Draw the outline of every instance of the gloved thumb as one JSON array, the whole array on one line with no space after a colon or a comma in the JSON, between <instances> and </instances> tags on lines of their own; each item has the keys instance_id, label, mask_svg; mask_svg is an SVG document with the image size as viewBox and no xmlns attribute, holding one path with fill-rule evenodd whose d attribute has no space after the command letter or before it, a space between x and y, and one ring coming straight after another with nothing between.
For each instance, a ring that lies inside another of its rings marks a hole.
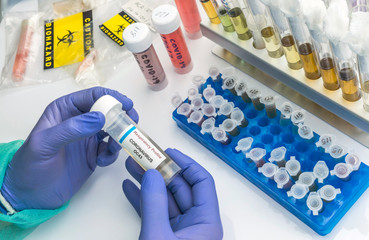
<instances>
[{"instance_id":1,"label":"gloved thumb","mask_svg":"<svg viewBox=\"0 0 369 240\"><path fill-rule=\"evenodd\" d=\"M66 144L80 140L84 138L89 137L97 133L101 130L105 123L105 118L103 114L99 112L89 112L68 119L55 126L54 126L43 131L43 138L48 148L44 148L52 152L50 153L55 153Z\"/></svg>"},{"instance_id":2,"label":"gloved thumb","mask_svg":"<svg viewBox=\"0 0 369 240\"><path fill-rule=\"evenodd\" d=\"M149 239L155 236L159 239L163 238L160 236L168 236L168 234L173 234L170 225L169 221L168 206L168 201L167 190L165 185L164 180L160 173L156 170L151 169L147 170L143 176L141 184L141 212L142 224L140 236L140 239Z\"/></svg>"}]
</instances>

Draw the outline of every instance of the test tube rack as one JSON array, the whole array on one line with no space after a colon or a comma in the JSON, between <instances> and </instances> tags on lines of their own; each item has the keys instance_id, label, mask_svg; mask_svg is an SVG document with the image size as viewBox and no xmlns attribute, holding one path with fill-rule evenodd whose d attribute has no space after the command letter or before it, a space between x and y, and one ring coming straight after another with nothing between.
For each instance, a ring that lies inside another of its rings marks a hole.
<instances>
[{"instance_id":1,"label":"test tube rack","mask_svg":"<svg viewBox=\"0 0 369 240\"><path fill-rule=\"evenodd\" d=\"M214 47L213 53L222 58L245 73L250 75L259 81L265 83L267 78L275 80L279 84L271 84L267 82L268 86L279 93L297 104L302 105L307 100L315 103L321 107L324 111L315 111L315 115L327 122L351 137L365 146L369 147L369 113L363 109L363 101L349 102L342 98L341 89L333 91L328 90L324 88L322 79L312 80L306 78L302 69L298 70L293 70L288 67L287 62L284 56L277 59L270 58L267 53L266 49L255 49L253 46L253 39L246 41L241 40L237 38L237 34L225 32L221 25L211 24L207 19L203 19L201 25L201 29L204 36L215 42L218 46ZM256 71L253 68L264 73L255 76ZM309 111L312 111L307 105L303 106ZM293 99L290 97L298 95L300 96ZM289 92L287 96L286 91Z\"/></svg>"},{"instance_id":2,"label":"test tube rack","mask_svg":"<svg viewBox=\"0 0 369 240\"><path fill-rule=\"evenodd\" d=\"M246 158L245 153L235 151L239 139L249 137L253 138L252 148L264 148L267 153L264 158L267 163L272 149L282 146L287 148L285 159L287 160L293 156L300 161L302 172L312 172L315 164L319 161L324 161L331 171L337 163L344 161L344 156L339 159L335 159L317 147L314 143L308 142L293 131L291 122L286 126L281 126L279 121L281 112L277 108L277 117L268 119L265 109L260 111L255 110L253 103L246 103L241 97L233 95L230 90L225 90L221 89L222 81L214 82L210 76L200 88L199 93L201 93L206 86L211 85L215 90L217 95L221 95L225 99L232 103L243 111L245 117L248 121L248 125L242 129L239 125L240 134L237 136L231 136L227 133L231 140L229 144L225 145L214 140L211 134L204 134L200 133L201 127L194 123L188 123L186 116L178 114L176 110L173 113L173 118L180 128L216 155L236 171L247 179L319 234L324 235L330 233L335 226L369 186L369 167L362 162L359 170L351 173L349 181L345 181L334 176L330 175L321 183L315 182L318 189L328 184L341 189L341 193L331 202L324 202L323 206L324 210L315 217L310 209L306 205L307 194L303 200L298 200L287 196L288 189L278 189L275 181L266 177L259 173L255 163ZM219 126L228 117L220 115L215 118L215 127ZM314 132L315 139L319 139L319 135ZM183 102L189 102L188 98ZM291 180L293 184L296 181Z\"/></svg>"}]
</instances>

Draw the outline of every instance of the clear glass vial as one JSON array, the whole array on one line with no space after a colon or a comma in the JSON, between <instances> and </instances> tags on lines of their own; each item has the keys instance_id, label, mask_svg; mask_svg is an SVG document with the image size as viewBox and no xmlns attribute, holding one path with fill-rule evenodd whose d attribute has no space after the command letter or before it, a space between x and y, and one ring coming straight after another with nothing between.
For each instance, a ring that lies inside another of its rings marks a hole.
<instances>
[{"instance_id":1,"label":"clear glass vial","mask_svg":"<svg viewBox=\"0 0 369 240\"><path fill-rule=\"evenodd\" d=\"M104 95L95 102L90 111L97 111L103 113L105 117L105 124L102 129L110 135L116 142L120 144L125 151L145 170L151 169L155 169L159 171L168 185L181 169L156 143L138 128L132 119L128 116L126 112L122 110L122 104L113 97L109 95Z\"/></svg>"}]
</instances>

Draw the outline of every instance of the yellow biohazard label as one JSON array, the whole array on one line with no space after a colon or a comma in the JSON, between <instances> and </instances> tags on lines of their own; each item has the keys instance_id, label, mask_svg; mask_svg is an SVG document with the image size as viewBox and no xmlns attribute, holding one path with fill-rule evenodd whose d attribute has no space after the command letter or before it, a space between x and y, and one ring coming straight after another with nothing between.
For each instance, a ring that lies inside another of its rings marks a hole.
<instances>
[{"instance_id":1,"label":"yellow biohazard label","mask_svg":"<svg viewBox=\"0 0 369 240\"><path fill-rule=\"evenodd\" d=\"M101 25L99 26L100 30L116 43L121 46L125 45L124 44L122 34L125 28L131 24L135 22L132 17L130 17L126 12L122 11Z\"/></svg>"},{"instance_id":2,"label":"yellow biohazard label","mask_svg":"<svg viewBox=\"0 0 369 240\"><path fill-rule=\"evenodd\" d=\"M45 37L44 60L44 69L48 69L55 68L75 63L81 62L93 46L93 25L92 10L83 12L60 19L50 21L45 23Z\"/></svg>"}]
</instances>

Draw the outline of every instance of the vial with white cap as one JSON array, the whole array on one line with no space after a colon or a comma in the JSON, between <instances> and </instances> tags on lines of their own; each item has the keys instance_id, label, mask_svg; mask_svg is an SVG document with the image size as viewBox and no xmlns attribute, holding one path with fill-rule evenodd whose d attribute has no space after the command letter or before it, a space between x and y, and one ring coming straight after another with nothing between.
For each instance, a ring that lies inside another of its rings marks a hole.
<instances>
[{"instance_id":1,"label":"vial with white cap","mask_svg":"<svg viewBox=\"0 0 369 240\"><path fill-rule=\"evenodd\" d=\"M153 39L152 34L150 30L146 24L142 23L134 23L126 27L123 32L123 39L128 50L132 52L141 70L145 77L147 82L152 90L160 90L166 87L168 83L165 73L155 50L152 44Z\"/></svg>"},{"instance_id":2,"label":"vial with white cap","mask_svg":"<svg viewBox=\"0 0 369 240\"><path fill-rule=\"evenodd\" d=\"M283 103L281 108L280 111L281 112L280 119L280 125L283 126L287 126L290 122L291 116L293 111L293 107L291 103L290 102L286 102L284 103Z\"/></svg>"},{"instance_id":3,"label":"vial with white cap","mask_svg":"<svg viewBox=\"0 0 369 240\"><path fill-rule=\"evenodd\" d=\"M234 76L228 76L223 79L222 89L225 90L229 90L232 94L237 95L237 91L236 93L235 88L237 82L237 78Z\"/></svg>"},{"instance_id":4,"label":"vial with white cap","mask_svg":"<svg viewBox=\"0 0 369 240\"><path fill-rule=\"evenodd\" d=\"M287 191L287 196L289 197L293 197L295 199L300 200L304 198L309 191L309 188L304 184L296 183L291 187L290 191Z\"/></svg>"},{"instance_id":5,"label":"vial with white cap","mask_svg":"<svg viewBox=\"0 0 369 240\"><path fill-rule=\"evenodd\" d=\"M300 125L298 129L298 133L300 137L304 139L307 143L314 143L315 141L314 133L310 127L306 125Z\"/></svg>"},{"instance_id":6,"label":"vial with white cap","mask_svg":"<svg viewBox=\"0 0 369 240\"><path fill-rule=\"evenodd\" d=\"M286 162L285 157L286 152L287 150L284 146L273 149L270 155L269 161L272 162L276 162L279 167L285 167Z\"/></svg>"},{"instance_id":7,"label":"vial with white cap","mask_svg":"<svg viewBox=\"0 0 369 240\"><path fill-rule=\"evenodd\" d=\"M356 155L352 153L348 154L345 158L345 162L350 165L352 166L353 170L354 171L355 171L359 170L361 162L360 158Z\"/></svg>"},{"instance_id":8,"label":"vial with white cap","mask_svg":"<svg viewBox=\"0 0 369 240\"><path fill-rule=\"evenodd\" d=\"M341 179L341 180L348 181L350 180L350 175L353 170L352 166L350 164L344 163L339 163L335 165L333 170L330 171L331 175L334 176L334 175Z\"/></svg>"},{"instance_id":9,"label":"vial with white cap","mask_svg":"<svg viewBox=\"0 0 369 240\"><path fill-rule=\"evenodd\" d=\"M304 172L302 173L301 173L297 182L298 183L304 184L308 186L310 191L316 191L317 187L315 183L316 177L314 173L312 172Z\"/></svg>"},{"instance_id":10,"label":"vial with white cap","mask_svg":"<svg viewBox=\"0 0 369 240\"><path fill-rule=\"evenodd\" d=\"M329 169L327 165L324 161L318 161L314 167L313 170L313 172L318 180L319 183L323 183L324 179L326 179L328 177L329 173Z\"/></svg>"},{"instance_id":11,"label":"vial with white cap","mask_svg":"<svg viewBox=\"0 0 369 240\"><path fill-rule=\"evenodd\" d=\"M270 179L274 179L274 176L278 169L278 168L279 167L274 164L268 162L266 163L262 166L263 167L258 168L258 172L263 174L266 177Z\"/></svg>"},{"instance_id":12,"label":"vial with white cap","mask_svg":"<svg viewBox=\"0 0 369 240\"><path fill-rule=\"evenodd\" d=\"M247 93L247 83L245 79L241 79L236 83L235 90L238 96L242 96L241 97L245 103L251 103L251 100Z\"/></svg>"},{"instance_id":13,"label":"vial with white cap","mask_svg":"<svg viewBox=\"0 0 369 240\"><path fill-rule=\"evenodd\" d=\"M239 140L236 147L235 148L236 151L238 152L243 151L241 152L245 153L250 149L253 142L253 138L251 137L246 137L248 138L243 138Z\"/></svg>"},{"instance_id":14,"label":"vial with white cap","mask_svg":"<svg viewBox=\"0 0 369 240\"><path fill-rule=\"evenodd\" d=\"M200 94L195 97L191 99L191 106L193 110L198 110L202 108L204 104L204 102Z\"/></svg>"},{"instance_id":15,"label":"vial with white cap","mask_svg":"<svg viewBox=\"0 0 369 240\"><path fill-rule=\"evenodd\" d=\"M318 141L318 142L315 143L317 147L324 151L330 147L335 141L336 139L335 135L328 134L325 134L321 135Z\"/></svg>"},{"instance_id":16,"label":"vial with white cap","mask_svg":"<svg viewBox=\"0 0 369 240\"><path fill-rule=\"evenodd\" d=\"M296 160L295 156L291 156L289 161L288 159L287 163L286 161L285 167L288 172L292 178L293 180L297 181L299 176L301 173L301 165L299 161L297 160Z\"/></svg>"},{"instance_id":17,"label":"vial with white cap","mask_svg":"<svg viewBox=\"0 0 369 240\"><path fill-rule=\"evenodd\" d=\"M203 91L203 96L207 102L210 102L210 99L216 95L215 89L210 86L212 85L207 85L207 86Z\"/></svg>"},{"instance_id":18,"label":"vial with white cap","mask_svg":"<svg viewBox=\"0 0 369 240\"><path fill-rule=\"evenodd\" d=\"M176 72L180 74L184 74L189 72L192 70L193 66L190 54L181 29L180 26L180 18L177 9L173 6L168 4L164 4L154 9L152 13L152 22L157 31L161 36L170 58Z\"/></svg>"},{"instance_id":19,"label":"vial with white cap","mask_svg":"<svg viewBox=\"0 0 369 240\"><path fill-rule=\"evenodd\" d=\"M221 115L226 115L224 116L230 117L231 114L234 108L234 103L232 102L224 102L220 107L218 113L216 113L220 116Z\"/></svg>"},{"instance_id":20,"label":"vial with white cap","mask_svg":"<svg viewBox=\"0 0 369 240\"><path fill-rule=\"evenodd\" d=\"M223 97L219 95L215 95L215 96L211 98L209 103L215 107L215 108L219 109L223 104L224 103L228 102L223 98Z\"/></svg>"},{"instance_id":21,"label":"vial with white cap","mask_svg":"<svg viewBox=\"0 0 369 240\"><path fill-rule=\"evenodd\" d=\"M324 186L318 190L318 193L321 199L322 199L326 202L330 202L332 201L336 198L337 194L340 194L341 192L342 191L338 188L335 188L331 185L326 185Z\"/></svg>"},{"instance_id":22,"label":"vial with white cap","mask_svg":"<svg viewBox=\"0 0 369 240\"><path fill-rule=\"evenodd\" d=\"M193 111L190 115L190 116L187 120L188 123L194 123L201 127L201 125L205 119L204 120L204 116L202 112L198 110Z\"/></svg>"},{"instance_id":23,"label":"vial with white cap","mask_svg":"<svg viewBox=\"0 0 369 240\"><path fill-rule=\"evenodd\" d=\"M244 116L244 113L237 107L235 108L234 108L231 114L231 119L235 120L237 123L237 125L243 128L247 126L248 125L248 121L247 120Z\"/></svg>"},{"instance_id":24,"label":"vial with white cap","mask_svg":"<svg viewBox=\"0 0 369 240\"><path fill-rule=\"evenodd\" d=\"M252 151L246 153L246 158L248 158L252 160L258 168L264 165L265 163L264 157L266 154L266 150L261 148L254 148L250 150Z\"/></svg>"},{"instance_id":25,"label":"vial with white cap","mask_svg":"<svg viewBox=\"0 0 369 240\"><path fill-rule=\"evenodd\" d=\"M264 105L260 102L261 94L260 90L255 88L254 88L246 90L249 97L252 101L255 109L259 111L263 110L264 109Z\"/></svg>"},{"instance_id":26,"label":"vial with white cap","mask_svg":"<svg viewBox=\"0 0 369 240\"><path fill-rule=\"evenodd\" d=\"M293 110L291 117L291 121L293 124L293 125L292 129L293 133L297 134L298 133L298 129L300 125L304 124L305 118L305 111L303 110L295 110L294 112Z\"/></svg>"},{"instance_id":27,"label":"vial with white cap","mask_svg":"<svg viewBox=\"0 0 369 240\"><path fill-rule=\"evenodd\" d=\"M193 111L191 105L188 103L182 103L177 109L177 113L180 115L182 115L186 117L187 119L190 116Z\"/></svg>"},{"instance_id":28,"label":"vial with white cap","mask_svg":"<svg viewBox=\"0 0 369 240\"><path fill-rule=\"evenodd\" d=\"M213 105L205 103L205 105L204 103L201 109L202 113L207 117L216 117L217 115L215 107Z\"/></svg>"},{"instance_id":29,"label":"vial with white cap","mask_svg":"<svg viewBox=\"0 0 369 240\"><path fill-rule=\"evenodd\" d=\"M261 98L260 102L265 105L265 107L266 113L268 118L275 118L277 115L276 107L276 103L277 97L275 96L266 96L262 98Z\"/></svg>"},{"instance_id":30,"label":"vial with white cap","mask_svg":"<svg viewBox=\"0 0 369 240\"><path fill-rule=\"evenodd\" d=\"M221 77L220 79L220 72L219 68L213 65L213 66L210 67L208 71L209 74L213 81L213 82L217 82L220 81Z\"/></svg>"},{"instance_id":31,"label":"vial with white cap","mask_svg":"<svg viewBox=\"0 0 369 240\"><path fill-rule=\"evenodd\" d=\"M332 145L328 148L325 149L325 152L330 154L331 157L337 160L341 159L346 153L345 149L342 146L337 144L334 144Z\"/></svg>"},{"instance_id":32,"label":"vial with white cap","mask_svg":"<svg viewBox=\"0 0 369 240\"><path fill-rule=\"evenodd\" d=\"M105 124L102 129L106 132L129 153L132 158L145 170L151 169L155 169L159 171L168 185L171 181L181 169L156 143L138 128L132 119L128 116L126 112L122 110L122 104L113 97L109 95L105 95L98 99L91 108L90 111L97 111L102 113L105 117Z\"/></svg>"},{"instance_id":33,"label":"vial with white cap","mask_svg":"<svg viewBox=\"0 0 369 240\"><path fill-rule=\"evenodd\" d=\"M225 119L219 127L230 134L232 136L238 136L240 132L237 126L237 122L231 119Z\"/></svg>"},{"instance_id":34,"label":"vial with white cap","mask_svg":"<svg viewBox=\"0 0 369 240\"><path fill-rule=\"evenodd\" d=\"M226 133L223 129L216 127L212 130L212 136L214 139L215 140L225 145L228 145L231 141L231 140L227 135Z\"/></svg>"},{"instance_id":35,"label":"vial with white cap","mask_svg":"<svg viewBox=\"0 0 369 240\"><path fill-rule=\"evenodd\" d=\"M292 182L288 173L286 169L282 167L278 169L274 176L274 180L277 184L277 187L280 189L286 189L286 190L290 188L292 184Z\"/></svg>"},{"instance_id":36,"label":"vial with white cap","mask_svg":"<svg viewBox=\"0 0 369 240\"><path fill-rule=\"evenodd\" d=\"M211 133L212 131L215 127L215 119L211 117L212 118L209 118L203 121L202 125L201 123L201 128L200 133L204 135L206 133Z\"/></svg>"},{"instance_id":37,"label":"vial with white cap","mask_svg":"<svg viewBox=\"0 0 369 240\"><path fill-rule=\"evenodd\" d=\"M314 216L318 215L323 209L323 202L321 198L320 197L317 192L311 192L308 197L308 198L306 202L307 206L312 212Z\"/></svg>"}]
</instances>

